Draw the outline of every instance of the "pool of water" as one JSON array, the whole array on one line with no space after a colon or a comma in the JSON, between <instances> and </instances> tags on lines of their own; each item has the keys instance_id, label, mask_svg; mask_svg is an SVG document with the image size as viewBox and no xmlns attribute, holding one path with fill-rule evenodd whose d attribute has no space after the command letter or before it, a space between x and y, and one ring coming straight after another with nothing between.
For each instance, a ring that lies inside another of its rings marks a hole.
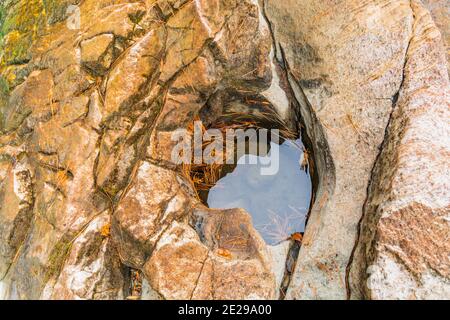
<instances>
[{"instance_id":1,"label":"pool of water","mask_svg":"<svg viewBox=\"0 0 450 320\"><path fill-rule=\"evenodd\" d=\"M239 159L233 171L227 174L212 187L207 196L207 203L210 208L226 209L237 208L243 208L252 215L254 225L268 244L273 245L286 239L295 232L304 232L306 217L309 209L312 187L309 173L301 168L301 160L303 156L303 147L301 140L293 141L286 140L281 146L271 142L270 152L265 156L246 154ZM279 150L279 169L274 175L263 175L260 170L267 167L267 163L277 149ZM252 159L257 164L250 164Z\"/></svg>"}]
</instances>

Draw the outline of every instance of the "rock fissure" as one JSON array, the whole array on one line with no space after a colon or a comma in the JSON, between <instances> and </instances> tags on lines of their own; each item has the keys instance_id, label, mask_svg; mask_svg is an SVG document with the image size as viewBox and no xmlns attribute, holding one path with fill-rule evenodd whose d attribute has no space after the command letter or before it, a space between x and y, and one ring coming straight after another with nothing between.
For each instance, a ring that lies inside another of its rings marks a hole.
<instances>
[{"instance_id":1,"label":"rock fissure","mask_svg":"<svg viewBox=\"0 0 450 320\"><path fill-rule=\"evenodd\" d=\"M448 39L442 0L424 0L437 24L443 28L442 38L428 12L418 0L360 2L351 0L334 3L300 0L174 0L120 1L112 6L109 0L41 3L16 0L0 5L0 223L0 298L25 299L125 299L143 299L259 299L432 298L449 296L448 245L448 125L448 73L441 39ZM174 149L173 133L189 127L199 117L212 129L217 119L230 112L253 117L268 110L287 123L290 129L298 129L307 147L301 166L310 170L314 186L305 233L275 246L268 246L254 228L257 224L244 209L209 209L200 200L188 169L172 162L170 151ZM27 198L30 188L20 173L25 167L32 181L32 201ZM77 31L77 13L81 19Z\"/></svg>"},{"instance_id":2,"label":"rock fissure","mask_svg":"<svg viewBox=\"0 0 450 320\"><path fill-rule=\"evenodd\" d=\"M353 263L350 269L351 295L353 299L362 297L372 299L400 298L419 299L425 296L432 297L437 290L444 295L448 294L446 259L446 254L440 255L449 249L441 240L448 234L448 226L442 225L439 220L448 214L448 196L444 196L441 189L445 187L432 171L445 165L446 160L434 158L433 162L429 162L427 154L417 151L421 156L414 162L417 167L412 167L409 161L414 153L412 148L427 145L427 150L434 149L446 153L442 138L426 130L417 135L413 129L421 126L435 113L440 115L434 120L433 128L442 126L439 119L446 113L442 110L448 110L448 104L445 100L448 93L448 75L444 75L441 68L445 63L445 57L439 44L440 36L432 22L429 14L418 1L410 1L414 18L412 32L404 64L402 84L389 128L387 142L376 164L362 225L360 240L355 252L357 263ZM414 195L405 187L409 181L410 185L419 186L420 192ZM438 199L433 195L441 193L443 198ZM420 174L412 174L420 167ZM426 83L418 80L428 78ZM427 52L426 59L423 53L425 49Z\"/></svg>"},{"instance_id":3,"label":"rock fissure","mask_svg":"<svg viewBox=\"0 0 450 320\"><path fill-rule=\"evenodd\" d=\"M272 41L272 50L274 50L274 54L273 56L278 65L283 71L287 80L288 88L286 89L290 91L290 96L295 99L296 104L294 112L296 113L299 118L298 121L304 121L300 115L301 111L300 109L301 103L295 95L294 90L291 85L290 79L292 75L289 69L289 65L282 47L277 40L274 32L272 23L269 18L266 11L267 0L260 1L262 7L261 12L268 26ZM289 288L291 282L291 278L294 273L301 246L301 241L289 240L291 241L286 260L284 273L279 290L280 292L279 297L282 301L286 298L286 294ZM313 190L312 199L306 221L305 228L307 228L307 223L313 207L314 192ZM303 93L305 103L309 104L309 103L305 95ZM303 125L300 125L301 128L307 128ZM310 161L314 162L314 156ZM308 150L311 146L307 144ZM312 188L317 189L317 185Z\"/></svg>"},{"instance_id":4,"label":"rock fissure","mask_svg":"<svg viewBox=\"0 0 450 320\"><path fill-rule=\"evenodd\" d=\"M198 286L206 264L206 260L207 261L209 257L210 251L207 251L204 259L202 263L202 266L198 275L198 278L196 279L194 287L190 296L190 300L193 300L194 295L196 290Z\"/></svg>"},{"instance_id":5,"label":"rock fissure","mask_svg":"<svg viewBox=\"0 0 450 320\"><path fill-rule=\"evenodd\" d=\"M379 148L379 151L377 155L372 169L370 174L370 178L368 182L366 194L367 194L366 198L364 202L363 207L362 214L357 226L357 233L354 245L346 268L345 279L347 296L347 300L350 300L352 295L351 293L350 276L351 269L354 258L355 252L360 240L361 233L362 223L366 214L366 208L368 204L370 193L374 179L375 173L375 168L380 159L383 149L388 145L389 131L393 116L398 100L401 91L405 80L405 71L408 59L408 54L411 43L413 38L414 30L415 19L413 18L413 22L411 28L411 35L409 36L409 40L405 50L404 60L402 71L402 76L399 87L395 94L391 98L392 104L392 108L390 112L388 121L385 128L383 141ZM411 0L410 5L411 11L414 17L414 11L412 7Z\"/></svg>"}]
</instances>

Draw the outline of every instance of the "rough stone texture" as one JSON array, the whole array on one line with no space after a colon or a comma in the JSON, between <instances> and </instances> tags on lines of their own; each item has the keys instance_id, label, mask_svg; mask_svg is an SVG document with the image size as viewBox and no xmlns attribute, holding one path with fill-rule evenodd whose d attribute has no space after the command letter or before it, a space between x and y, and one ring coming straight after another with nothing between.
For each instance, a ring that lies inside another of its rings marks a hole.
<instances>
[{"instance_id":1,"label":"rough stone texture","mask_svg":"<svg viewBox=\"0 0 450 320\"><path fill-rule=\"evenodd\" d=\"M448 138L450 133L448 122L450 118L450 86L445 66L445 55L440 44L440 35L429 14L418 1L412 1L412 8L415 19L414 27L404 70L404 79L398 100L387 133L385 144L375 167L361 226L361 235L352 265L352 298L389 299L448 299L450 295L450 244L448 240L450 233L450 181L449 164L450 146Z\"/></svg>"},{"instance_id":2,"label":"rough stone texture","mask_svg":"<svg viewBox=\"0 0 450 320\"><path fill-rule=\"evenodd\" d=\"M185 218L192 206L192 191L183 189L180 185L181 177L177 176L175 172L144 162L139 168L135 178L127 194L120 202L114 214L113 228L120 256L126 264L135 268L142 268L165 230L175 221Z\"/></svg>"},{"instance_id":3,"label":"rough stone texture","mask_svg":"<svg viewBox=\"0 0 450 320\"><path fill-rule=\"evenodd\" d=\"M152 256L144 267L145 273L152 287L166 298L177 299L273 299L275 295L275 280L272 272L268 254L265 243L253 228L249 214L240 209L223 211L199 209L195 211L193 223L197 230L182 225L176 222L165 232L158 243Z\"/></svg>"},{"instance_id":4,"label":"rough stone texture","mask_svg":"<svg viewBox=\"0 0 450 320\"><path fill-rule=\"evenodd\" d=\"M230 103L259 95L271 87L274 69L271 63L271 35L256 2L227 0L166 1L86 0L79 3L81 21L79 30L67 27L65 10L71 1L55 2L55 7L33 3L30 7L37 16L27 14L25 0L5 3L8 25L5 46L9 51L1 56L1 128L0 255L0 278L3 297L23 299L122 299L130 292L129 267L141 269L147 276L145 293L146 297L177 298L274 298L276 291L270 256L264 243L254 229L247 213L237 210L218 231L211 227L208 242L198 234L200 225L191 225L194 207L207 212L204 223L226 215L220 211L208 211L200 205L195 192L170 157L170 135L175 129L186 128L205 105L218 112L212 118L222 114ZM31 27L19 32L30 41L25 44L12 42L15 30L20 25L19 14L30 21ZM10 67L19 60L27 74L20 79L11 76L17 72ZM233 244L232 236L244 238L240 246L230 248L227 241ZM46 13L52 16L48 20L35 18ZM219 254L230 251L232 256ZM26 47L26 57L21 51Z\"/></svg>"},{"instance_id":5,"label":"rough stone texture","mask_svg":"<svg viewBox=\"0 0 450 320\"><path fill-rule=\"evenodd\" d=\"M112 51L113 49L112 44L114 39L114 35L110 34L102 34L91 39L87 39L81 42L80 46L81 50L81 60L84 67L89 69L92 73L100 75L105 73L110 66L112 61Z\"/></svg>"},{"instance_id":6,"label":"rough stone texture","mask_svg":"<svg viewBox=\"0 0 450 320\"><path fill-rule=\"evenodd\" d=\"M22 243L27 233L31 223L32 215L32 209L34 200L31 183L32 184L30 172L25 163L18 163L14 165L8 164L2 164L1 173L3 182L1 186L1 204L0 209L2 213L1 217L0 232L2 236L0 247L0 277L3 278L8 271L9 267Z\"/></svg>"},{"instance_id":7,"label":"rough stone texture","mask_svg":"<svg viewBox=\"0 0 450 320\"><path fill-rule=\"evenodd\" d=\"M121 266L115 250L111 242L108 230L110 223L110 217L109 212L105 212L94 218L89 225L77 238L73 243L68 257L66 261L66 266L60 274L56 283L53 287L48 284L44 290L43 299L64 299L68 300L81 299L123 299L124 293L124 277L125 269Z\"/></svg>"},{"instance_id":8,"label":"rough stone texture","mask_svg":"<svg viewBox=\"0 0 450 320\"><path fill-rule=\"evenodd\" d=\"M346 298L345 272L356 238L358 222L362 214L362 209L372 168L379 151L391 111L394 98L400 87L405 56L411 32L413 16L408 1L341 1L337 3L322 1L270 1L266 2L266 14L271 22L276 41L278 60L285 58L289 68L290 82L302 106L302 114L309 134L313 142L320 182L294 276L287 294L287 299Z\"/></svg>"},{"instance_id":9,"label":"rough stone texture","mask_svg":"<svg viewBox=\"0 0 450 320\"><path fill-rule=\"evenodd\" d=\"M286 261L288 258L289 250L291 246L291 241L286 241L274 246L269 246L268 248L271 254L272 262L272 270L274 271L276 283L276 288L280 288L282 284L285 273L286 265ZM280 293L278 290L276 299L280 299Z\"/></svg>"},{"instance_id":10,"label":"rough stone texture","mask_svg":"<svg viewBox=\"0 0 450 320\"><path fill-rule=\"evenodd\" d=\"M430 12L434 20L442 35L442 39L446 48L447 62L447 66L450 73L450 7L447 0L422 0L424 5Z\"/></svg>"},{"instance_id":11,"label":"rough stone texture","mask_svg":"<svg viewBox=\"0 0 450 320\"><path fill-rule=\"evenodd\" d=\"M256 112L257 107L247 101L256 97L290 122L297 121L293 107L299 106L314 150L318 181L315 201L287 299L346 298L349 290L353 298L432 298L449 296L448 226L449 178L448 114L449 88L440 36L428 14L416 0L328 1L286 0L220 0L77 0L47 1L5 0L0 5L0 275L0 299L124 299L130 292L130 267L144 273L143 299L277 299L288 245L269 249L255 230L249 215L244 210L213 210L203 207L179 166L171 161L172 133L189 125L200 112L209 121L227 112ZM444 36L448 40L448 7L445 1L426 1ZM81 22L79 30L68 27L68 4L79 4ZM364 213L359 240L357 225ZM345 278L349 266L351 278Z\"/></svg>"}]
</instances>

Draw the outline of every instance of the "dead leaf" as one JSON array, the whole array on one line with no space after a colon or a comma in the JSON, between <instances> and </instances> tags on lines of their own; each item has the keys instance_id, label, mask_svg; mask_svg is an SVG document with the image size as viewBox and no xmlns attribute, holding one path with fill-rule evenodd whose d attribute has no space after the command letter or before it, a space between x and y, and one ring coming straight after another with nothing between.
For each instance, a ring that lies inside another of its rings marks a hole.
<instances>
[{"instance_id":1,"label":"dead leaf","mask_svg":"<svg viewBox=\"0 0 450 320\"><path fill-rule=\"evenodd\" d=\"M232 259L230 258L232 258L232 254L229 250L225 249L218 249L217 252L217 254L226 258Z\"/></svg>"},{"instance_id":2,"label":"dead leaf","mask_svg":"<svg viewBox=\"0 0 450 320\"><path fill-rule=\"evenodd\" d=\"M301 243L303 239L303 235L302 234L297 232L298 233L295 233L291 235L291 239L300 243Z\"/></svg>"}]
</instances>

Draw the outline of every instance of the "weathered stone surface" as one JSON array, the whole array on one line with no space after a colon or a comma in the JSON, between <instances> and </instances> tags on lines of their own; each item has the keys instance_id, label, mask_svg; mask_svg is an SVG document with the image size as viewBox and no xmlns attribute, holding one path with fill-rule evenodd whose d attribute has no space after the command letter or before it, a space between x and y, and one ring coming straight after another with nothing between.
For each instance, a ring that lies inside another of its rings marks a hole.
<instances>
[{"instance_id":1,"label":"weathered stone surface","mask_svg":"<svg viewBox=\"0 0 450 320\"><path fill-rule=\"evenodd\" d=\"M320 182L293 280L287 295L288 299L346 298L345 272L356 239L358 222L361 216L371 171L379 150L392 108L393 101L402 81L402 69L411 31L413 17L408 1L372 1L364 3L349 0L338 3L299 1L266 1L266 13L271 22L276 41L278 61L285 58L289 68L291 84L301 105L302 113L309 134L313 142Z\"/></svg>"},{"instance_id":2,"label":"weathered stone surface","mask_svg":"<svg viewBox=\"0 0 450 320\"><path fill-rule=\"evenodd\" d=\"M88 130L78 123L63 127L62 123L63 118L57 116L48 122L37 125L29 141L27 149L30 153L30 161L33 165L32 171L35 199L33 210L34 220L26 239L8 275L18 298L23 299L27 298L38 299L43 293L43 288L50 281L54 281L58 276L64 265L65 258L70 251L71 245L97 212L104 210L106 203L95 194L94 178L92 176L92 169L95 162L97 135L94 131Z\"/></svg>"},{"instance_id":3,"label":"weathered stone surface","mask_svg":"<svg viewBox=\"0 0 450 320\"><path fill-rule=\"evenodd\" d=\"M138 170L133 183L124 197L120 202L114 214L113 225L114 236L122 260L128 265L138 269L142 268L164 231L175 221L185 219L192 205L191 195L180 186L181 177L171 170L167 170L143 161Z\"/></svg>"},{"instance_id":4,"label":"weathered stone surface","mask_svg":"<svg viewBox=\"0 0 450 320\"><path fill-rule=\"evenodd\" d=\"M418 1L412 1L412 8L415 18L413 33L406 60L404 71L404 79L397 104L393 113L384 147L375 167L361 226L361 235L352 265L352 298L366 297L372 299L445 299L450 297L450 262L449 258L450 246L448 240L450 233L450 191L449 158L450 152L448 119L450 118L450 85L445 66L446 62L443 48L440 44L441 37L429 14Z\"/></svg>"},{"instance_id":5,"label":"weathered stone surface","mask_svg":"<svg viewBox=\"0 0 450 320\"><path fill-rule=\"evenodd\" d=\"M12 164L7 162L3 162L0 169L2 182L0 196L0 233L1 237L0 248L0 278L3 278L7 273L25 239L32 220L34 199L31 173L27 167L26 161L21 163Z\"/></svg>"},{"instance_id":6,"label":"weathered stone surface","mask_svg":"<svg viewBox=\"0 0 450 320\"><path fill-rule=\"evenodd\" d=\"M422 0L424 5L430 12L434 20L442 35L442 39L446 48L447 60L447 66L450 71L450 8L446 0Z\"/></svg>"},{"instance_id":7,"label":"weathered stone surface","mask_svg":"<svg viewBox=\"0 0 450 320\"><path fill-rule=\"evenodd\" d=\"M72 300L83 299L92 299L96 300L103 299L123 299L125 286L123 273L126 269L121 266L119 258L112 244L109 236L110 216L108 212L104 212L92 220L86 228L77 238L73 243L70 253L65 262L65 266L62 270L55 284L51 287L51 283L47 284L43 296L44 299Z\"/></svg>"},{"instance_id":8,"label":"weathered stone surface","mask_svg":"<svg viewBox=\"0 0 450 320\"><path fill-rule=\"evenodd\" d=\"M153 288L167 299L273 299L275 295L275 281L266 247L263 241L253 228L249 214L242 210L209 210L201 209L195 211L192 223L196 226L197 232L189 226L180 225L176 222L160 239L154 253L145 266L145 271Z\"/></svg>"},{"instance_id":9,"label":"weathered stone surface","mask_svg":"<svg viewBox=\"0 0 450 320\"><path fill-rule=\"evenodd\" d=\"M141 300L161 300L163 299L150 285L146 279L144 279L142 283L142 291Z\"/></svg>"},{"instance_id":10,"label":"weathered stone surface","mask_svg":"<svg viewBox=\"0 0 450 320\"><path fill-rule=\"evenodd\" d=\"M78 0L81 21L79 30L67 23L67 5L76 1L16 1L7 3L6 24L0 26L0 299L123 299L130 293L130 267L144 273L143 299L278 299L289 243L269 249L254 228L245 210L211 210L200 204L195 191L171 157L172 133L189 125L199 114L209 122L228 112L255 113L260 106L247 102L255 97L291 122L297 121L298 105L314 148L318 181L315 202L287 299L345 298L349 290L353 298L432 298L449 296L448 225L448 84L438 31L417 1L327 1L183 0ZM448 38L446 2L426 0L444 36ZM361 236L352 262L350 257L357 239L358 223L362 215ZM345 279L347 266L352 268L350 279ZM384 133L391 118L387 137Z\"/></svg>"},{"instance_id":11,"label":"weathered stone surface","mask_svg":"<svg viewBox=\"0 0 450 320\"><path fill-rule=\"evenodd\" d=\"M276 298L279 299L279 294L280 288L282 284L285 273L286 265L286 260L287 260L291 243L290 241L285 241L275 246L269 246L268 249L270 252L272 263L272 269L275 276L277 293Z\"/></svg>"},{"instance_id":12,"label":"weathered stone surface","mask_svg":"<svg viewBox=\"0 0 450 320\"><path fill-rule=\"evenodd\" d=\"M212 299L223 300L225 299L232 300L236 299L241 300L265 300L269 299L273 300L276 296L274 279L272 273L267 269L267 266L256 260L231 261L211 252L205 263L196 288L192 297L194 299Z\"/></svg>"},{"instance_id":13,"label":"weathered stone surface","mask_svg":"<svg viewBox=\"0 0 450 320\"><path fill-rule=\"evenodd\" d=\"M101 0L99 1L85 1L79 6L80 10L80 30L84 38L88 39L94 36L106 33L111 33L117 36L124 38L134 37L133 28L136 29L136 23L130 17L130 15L134 15L138 12L150 10L155 1L139 1L117 0L113 1Z\"/></svg>"},{"instance_id":14,"label":"weathered stone surface","mask_svg":"<svg viewBox=\"0 0 450 320\"><path fill-rule=\"evenodd\" d=\"M176 79L169 88L167 94L166 102L161 112L155 125L155 129L150 137L150 142L147 151L147 156L154 161L170 165L174 165L172 158L172 153L174 146L179 142L171 138L177 129L185 129L188 125L192 123L194 117L203 107L207 101L207 97L211 95L217 86L219 74L214 62L214 58L211 53L207 51L200 56L188 66L184 70Z\"/></svg>"},{"instance_id":15,"label":"weathered stone surface","mask_svg":"<svg viewBox=\"0 0 450 320\"><path fill-rule=\"evenodd\" d=\"M202 209L194 211L193 222L202 240L210 249L208 258L205 262L203 271L198 280L198 284L193 294L193 298L198 299L274 299L276 292L276 283L271 264L270 254L264 242L252 226L252 221L248 213L241 209L227 210L207 210Z\"/></svg>"},{"instance_id":16,"label":"weathered stone surface","mask_svg":"<svg viewBox=\"0 0 450 320\"><path fill-rule=\"evenodd\" d=\"M133 98L136 99L141 90L145 90L144 86L157 72L160 62L163 45L165 41L165 32L163 28L159 28L150 32L125 52L117 64L113 68L109 74L106 88L105 107L106 117L120 110L120 108L128 108L134 103Z\"/></svg>"},{"instance_id":17,"label":"weathered stone surface","mask_svg":"<svg viewBox=\"0 0 450 320\"><path fill-rule=\"evenodd\" d=\"M198 280L202 272L203 266L208 255L208 248L199 241L199 238L195 231L188 226L176 223L162 236L156 247L155 251L145 266L144 271L152 287L166 299L191 299Z\"/></svg>"},{"instance_id":18,"label":"weathered stone surface","mask_svg":"<svg viewBox=\"0 0 450 320\"><path fill-rule=\"evenodd\" d=\"M80 45L81 49L81 60L84 66L90 70L96 75L104 74L111 65L114 35L110 34L103 34L93 38L82 41ZM108 49L111 52L107 52Z\"/></svg>"},{"instance_id":19,"label":"weathered stone surface","mask_svg":"<svg viewBox=\"0 0 450 320\"><path fill-rule=\"evenodd\" d=\"M160 250L177 253L177 243L160 244L176 225L187 232L179 241L188 241L189 234L196 234L188 222L193 204L199 202L194 192L175 166L164 167L170 163L167 140L172 131L187 126L217 90L243 89L249 95L258 93L270 87L272 69L270 65L270 35L256 4L250 1L132 1L100 1L83 1L80 5L80 30L75 30L65 23L63 14L55 13L45 33L33 40L30 47L29 77L12 91L7 106L2 106L5 127L10 134L2 137L2 156L13 158L4 167L4 188L11 190L12 169L19 165L16 158L23 152L29 157L30 182L36 195L32 205L28 203L27 217L34 217L29 229L24 229L22 233L14 232L24 243L19 251L15 243L2 242L7 260L1 270L8 275L2 284L13 298L115 299L124 297L128 283L123 271L130 267L148 270L147 266L161 264ZM234 284L238 283L237 297L273 297L275 284L265 246L253 228L247 214L240 213L227 223L227 232L236 233L242 223L251 241L238 251L205 244L197 237L192 246L200 251L186 253L193 259L204 259L200 252L206 250L209 265L222 269L222 277L214 276L211 281L218 283L216 291L197 290L195 296L232 298ZM164 298L185 297L188 289L197 283L188 277L185 291L175 292L176 280L169 273L184 273L182 253L174 256L172 262L147 275L154 292L158 291ZM8 206L3 206L5 223L1 236L6 239L12 232L12 222L22 203L8 200ZM110 219L107 210L111 213L111 236L104 237L98 229ZM237 261L231 262L213 252L219 250L231 250ZM204 273L201 279L209 279L213 275ZM240 274L238 282L231 276Z\"/></svg>"},{"instance_id":20,"label":"weathered stone surface","mask_svg":"<svg viewBox=\"0 0 450 320\"><path fill-rule=\"evenodd\" d=\"M48 70L41 71L33 71L25 81L25 82L16 87L14 91L11 94L9 102L2 111L2 130L7 132L18 128L25 120L31 114L33 118L40 119L49 115L52 111L53 85L53 78L52 73Z\"/></svg>"}]
</instances>

